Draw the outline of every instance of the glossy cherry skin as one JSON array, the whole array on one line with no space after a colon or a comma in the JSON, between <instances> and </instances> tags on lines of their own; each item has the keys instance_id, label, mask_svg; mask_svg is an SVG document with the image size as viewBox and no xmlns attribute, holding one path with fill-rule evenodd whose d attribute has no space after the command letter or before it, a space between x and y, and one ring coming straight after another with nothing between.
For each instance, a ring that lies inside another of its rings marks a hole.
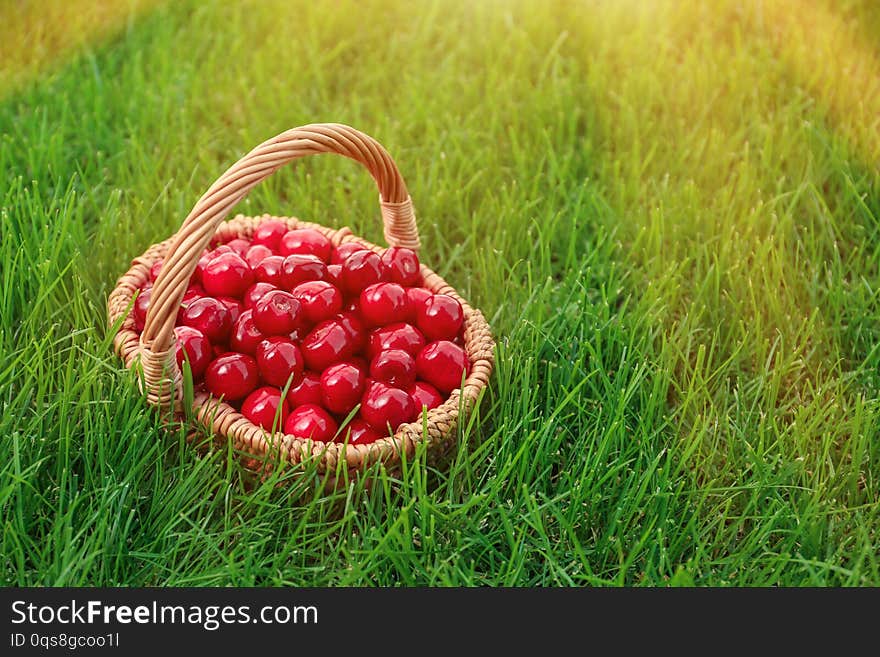
<instances>
[{"instance_id":1,"label":"glossy cherry skin","mask_svg":"<svg viewBox=\"0 0 880 657\"><path fill-rule=\"evenodd\" d=\"M440 392L448 394L462 385L463 376L467 374L469 365L467 357L463 349L449 341L442 340L428 344L419 354L416 360L418 378L436 387Z\"/></svg>"},{"instance_id":2,"label":"glossy cherry skin","mask_svg":"<svg viewBox=\"0 0 880 657\"><path fill-rule=\"evenodd\" d=\"M217 297L217 300L224 304L229 311L231 322L234 324L237 320L244 309L242 302L237 299L229 297Z\"/></svg>"},{"instance_id":3,"label":"glossy cherry skin","mask_svg":"<svg viewBox=\"0 0 880 657\"><path fill-rule=\"evenodd\" d=\"M407 323L395 323L374 330L370 333L367 351L367 355L372 359L380 352L392 349L401 349L408 352L411 356L416 357L427 342L419 330Z\"/></svg>"},{"instance_id":4,"label":"glossy cherry skin","mask_svg":"<svg viewBox=\"0 0 880 657\"><path fill-rule=\"evenodd\" d=\"M366 421L360 418L355 418L344 428L340 437L343 439L339 442L347 441L350 445L359 444L370 444L386 436L372 428Z\"/></svg>"},{"instance_id":5,"label":"glossy cherry skin","mask_svg":"<svg viewBox=\"0 0 880 657\"><path fill-rule=\"evenodd\" d=\"M321 389L323 406L333 413L341 415L347 414L358 404L363 393L366 377L362 369L350 363L339 363L326 368L321 376Z\"/></svg>"},{"instance_id":6,"label":"glossy cherry skin","mask_svg":"<svg viewBox=\"0 0 880 657\"><path fill-rule=\"evenodd\" d=\"M302 311L309 322L316 324L322 321L330 319L342 311L343 297L338 288L325 281L310 281L297 285L290 293L300 301Z\"/></svg>"},{"instance_id":7,"label":"glossy cherry skin","mask_svg":"<svg viewBox=\"0 0 880 657\"><path fill-rule=\"evenodd\" d=\"M278 248L280 254L286 256L293 254L308 255L313 255L317 257L323 262L328 262L333 248L329 239L317 230L307 228L290 230L283 235Z\"/></svg>"},{"instance_id":8,"label":"glossy cherry skin","mask_svg":"<svg viewBox=\"0 0 880 657\"><path fill-rule=\"evenodd\" d=\"M335 248L331 257L331 264L342 264L353 252L368 250L366 247L359 243L355 242L347 242Z\"/></svg>"},{"instance_id":9,"label":"glossy cherry skin","mask_svg":"<svg viewBox=\"0 0 880 657\"><path fill-rule=\"evenodd\" d=\"M404 350L396 349L381 352L373 359L370 365L370 378L396 388L409 389L414 385L416 378L416 366L414 358Z\"/></svg>"},{"instance_id":10,"label":"glossy cherry skin","mask_svg":"<svg viewBox=\"0 0 880 657\"><path fill-rule=\"evenodd\" d=\"M150 302L151 294L151 286L139 289L133 310L133 314L136 330L141 331L143 330Z\"/></svg>"},{"instance_id":11,"label":"glossy cherry skin","mask_svg":"<svg viewBox=\"0 0 880 657\"><path fill-rule=\"evenodd\" d=\"M463 322L463 310L461 304L451 296L440 294L434 294L419 307L416 314L416 325L428 340L452 340L460 333Z\"/></svg>"},{"instance_id":12,"label":"glossy cherry skin","mask_svg":"<svg viewBox=\"0 0 880 657\"><path fill-rule=\"evenodd\" d=\"M302 378L304 367L304 359L297 345L287 338L280 336L273 336L261 342L256 348L256 359L259 371L263 381L271 385L283 388L290 380L292 386L298 385Z\"/></svg>"},{"instance_id":13,"label":"glossy cherry skin","mask_svg":"<svg viewBox=\"0 0 880 657\"><path fill-rule=\"evenodd\" d=\"M201 282L207 293L213 296L221 296L240 297L254 282L253 272L245 260L236 253L223 253L206 264L202 272Z\"/></svg>"},{"instance_id":14,"label":"glossy cherry skin","mask_svg":"<svg viewBox=\"0 0 880 657\"><path fill-rule=\"evenodd\" d=\"M430 410L442 404L445 400L444 398L435 387L422 381L417 381L409 392L410 395L416 403L417 407L420 411L424 407Z\"/></svg>"},{"instance_id":15,"label":"glossy cherry skin","mask_svg":"<svg viewBox=\"0 0 880 657\"><path fill-rule=\"evenodd\" d=\"M337 320L327 320L317 325L301 342L301 349L307 365L312 370L321 371L334 364L348 360L355 352L355 343L349 331Z\"/></svg>"},{"instance_id":16,"label":"glossy cherry skin","mask_svg":"<svg viewBox=\"0 0 880 657\"><path fill-rule=\"evenodd\" d=\"M368 286L382 281L383 269L380 256L373 251L361 250L351 254L342 264L340 279L343 291L348 295L357 295Z\"/></svg>"},{"instance_id":17,"label":"glossy cherry skin","mask_svg":"<svg viewBox=\"0 0 880 657\"><path fill-rule=\"evenodd\" d=\"M400 389L386 386L380 383L369 387L363 396L361 403L360 413L363 419L375 430L385 434L391 431L396 431L401 424L414 420L418 411L415 402L408 393Z\"/></svg>"},{"instance_id":18,"label":"glossy cherry skin","mask_svg":"<svg viewBox=\"0 0 880 657\"><path fill-rule=\"evenodd\" d=\"M366 329L357 312L349 311L345 311L335 318L348 332L351 337L355 353L363 350L367 342L367 334Z\"/></svg>"},{"instance_id":19,"label":"glossy cherry skin","mask_svg":"<svg viewBox=\"0 0 880 657\"><path fill-rule=\"evenodd\" d=\"M176 361L182 372L184 362L188 360L193 380L197 381L201 379L214 356L211 343L206 336L197 329L186 326L177 326L174 330L177 345L176 350Z\"/></svg>"},{"instance_id":20,"label":"glossy cherry skin","mask_svg":"<svg viewBox=\"0 0 880 657\"><path fill-rule=\"evenodd\" d=\"M254 321L258 329L268 335L287 335L302 328L304 319L300 302L291 294L282 290L272 290L261 297L254 307Z\"/></svg>"},{"instance_id":21,"label":"glossy cherry skin","mask_svg":"<svg viewBox=\"0 0 880 657\"><path fill-rule=\"evenodd\" d=\"M314 404L306 404L296 408L290 412L284 424L284 433L293 435L301 438L324 442L331 442L338 430L338 424L321 406Z\"/></svg>"},{"instance_id":22,"label":"glossy cherry skin","mask_svg":"<svg viewBox=\"0 0 880 657\"><path fill-rule=\"evenodd\" d=\"M265 246L277 253L282 238L289 230L288 226L281 221L263 221L255 230L251 240L252 244Z\"/></svg>"},{"instance_id":23,"label":"glossy cherry skin","mask_svg":"<svg viewBox=\"0 0 880 657\"><path fill-rule=\"evenodd\" d=\"M368 287L362 291L359 302L360 312L366 323L375 326L382 326L407 321L409 314L409 308L407 294L403 287L395 283L378 283Z\"/></svg>"},{"instance_id":24,"label":"glossy cherry skin","mask_svg":"<svg viewBox=\"0 0 880 657\"><path fill-rule=\"evenodd\" d=\"M243 297L245 309L253 309L258 301L267 293L278 288L267 282L257 282L248 288Z\"/></svg>"},{"instance_id":25,"label":"glossy cherry skin","mask_svg":"<svg viewBox=\"0 0 880 657\"><path fill-rule=\"evenodd\" d=\"M221 356L212 361L205 372L205 383L209 392L216 397L223 397L224 401L231 402L243 399L257 387L259 380L257 363L252 357L239 353L230 353Z\"/></svg>"},{"instance_id":26,"label":"glossy cherry skin","mask_svg":"<svg viewBox=\"0 0 880 657\"><path fill-rule=\"evenodd\" d=\"M274 255L273 251L267 246L261 244L251 245L244 256L244 259L252 269L255 270L265 259ZM256 275L256 271L254 271L255 275L256 280L261 280Z\"/></svg>"},{"instance_id":27,"label":"glossy cherry skin","mask_svg":"<svg viewBox=\"0 0 880 657\"><path fill-rule=\"evenodd\" d=\"M385 279L390 282L397 283L405 287L412 286L418 283L420 279L420 264L417 255L413 250L403 247L390 247L383 252L381 258L385 271Z\"/></svg>"},{"instance_id":28,"label":"glossy cherry skin","mask_svg":"<svg viewBox=\"0 0 880 657\"><path fill-rule=\"evenodd\" d=\"M274 387L265 386L256 389L248 395L242 404L241 412L250 421L266 430L270 431L274 428L279 431L283 426L288 414L289 408L286 400L282 398L281 391Z\"/></svg>"},{"instance_id":29,"label":"glossy cherry skin","mask_svg":"<svg viewBox=\"0 0 880 657\"><path fill-rule=\"evenodd\" d=\"M310 281L317 281L325 279L327 274L327 265L316 256L304 254L294 254L284 257L281 274L281 285L284 289L291 290L302 283Z\"/></svg>"},{"instance_id":30,"label":"glossy cherry skin","mask_svg":"<svg viewBox=\"0 0 880 657\"><path fill-rule=\"evenodd\" d=\"M433 293L422 287L410 287L406 289L410 315L410 319L407 321L414 323L419 309L424 302L433 296Z\"/></svg>"},{"instance_id":31,"label":"glossy cherry skin","mask_svg":"<svg viewBox=\"0 0 880 657\"><path fill-rule=\"evenodd\" d=\"M189 303L182 313L180 318L183 325L190 326L199 330L214 344L225 342L228 337L232 327L231 315L227 307L220 301L211 297L201 297Z\"/></svg>"},{"instance_id":32,"label":"glossy cherry skin","mask_svg":"<svg viewBox=\"0 0 880 657\"><path fill-rule=\"evenodd\" d=\"M254 267L254 276L256 281L267 283L279 288L284 286L284 279L282 271L285 259L281 256L273 255L269 255L261 260L261 262ZM267 247L260 246L259 248L267 249Z\"/></svg>"},{"instance_id":33,"label":"glossy cherry skin","mask_svg":"<svg viewBox=\"0 0 880 657\"><path fill-rule=\"evenodd\" d=\"M228 247L237 254L244 259L251 246L251 242L241 238L235 238L226 243L227 248Z\"/></svg>"},{"instance_id":34,"label":"glossy cherry skin","mask_svg":"<svg viewBox=\"0 0 880 657\"><path fill-rule=\"evenodd\" d=\"M162 267L164 260L157 260L151 267L149 271L149 280L153 282L157 279Z\"/></svg>"},{"instance_id":35,"label":"glossy cherry skin","mask_svg":"<svg viewBox=\"0 0 880 657\"><path fill-rule=\"evenodd\" d=\"M292 409L306 404L314 404L321 405L322 399L320 376L313 372L305 372L299 384L290 388L287 395L287 399Z\"/></svg>"},{"instance_id":36,"label":"glossy cherry skin","mask_svg":"<svg viewBox=\"0 0 880 657\"><path fill-rule=\"evenodd\" d=\"M230 349L234 351L244 353L251 356L255 356L257 348L261 342L265 340L268 336L259 330L254 322L252 310L245 310L234 325L230 335L229 342Z\"/></svg>"},{"instance_id":37,"label":"glossy cherry skin","mask_svg":"<svg viewBox=\"0 0 880 657\"><path fill-rule=\"evenodd\" d=\"M341 276L342 264L331 264L327 266L325 278L328 282L341 289Z\"/></svg>"}]
</instances>

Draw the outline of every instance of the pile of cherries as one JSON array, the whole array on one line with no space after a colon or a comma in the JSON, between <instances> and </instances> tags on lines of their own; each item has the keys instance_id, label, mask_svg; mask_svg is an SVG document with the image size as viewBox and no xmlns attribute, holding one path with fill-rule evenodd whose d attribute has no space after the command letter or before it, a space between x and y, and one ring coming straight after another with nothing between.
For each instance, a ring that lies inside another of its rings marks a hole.
<instances>
[{"instance_id":1,"label":"pile of cherries","mask_svg":"<svg viewBox=\"0 0 880 657\"><path fill-rule=\"evenodd\" d=\"M440 405L452 390L459 388L470 367L463 347L463 309L452 296L434 294L423 287L417 255L408 248L392 247L379 254L351 241L334 248L329 239L315 229L292 229L277 220L260 223L251 240L236 238L207 250L199 261L176 317L177 364L188 363L195 385L239 409L254 424L307 439L367 444L392 433L403 423L415 421L423 411ZM136 329L142 331L150 299L151 289L163 263L156 262L133 307Z\"/></svg>"}]
</instances>

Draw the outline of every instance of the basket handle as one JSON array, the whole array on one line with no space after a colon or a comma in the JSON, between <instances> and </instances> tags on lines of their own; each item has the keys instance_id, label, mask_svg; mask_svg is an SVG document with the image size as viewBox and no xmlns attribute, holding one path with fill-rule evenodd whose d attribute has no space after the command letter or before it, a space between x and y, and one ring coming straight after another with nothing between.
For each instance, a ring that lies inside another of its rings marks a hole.
<instances>
[{"instance_id":1,"label":"basket handle","mask_svg":"<svg viewBox=\"0 0 880 657\"><path fill-rule=\"evenodd\" d=\"M163 367L176 367L172 357L169 365L168 357L173 345L173 332L177 310L200 257L229 211L255 186L285 164L295 159L314 154L333 153L353 159L366 167L378 185L385 238L389 246L403 246L417 250L420 245L414 210L404 181L395 163L384 147L367 135L346 125L327 123L307 125L288 130L262 143L228 169L206 192L191 211L176 234L154 286L144 328L140 338L146 384L149 390L161 379Z\"/></svg>"}]
</instances>

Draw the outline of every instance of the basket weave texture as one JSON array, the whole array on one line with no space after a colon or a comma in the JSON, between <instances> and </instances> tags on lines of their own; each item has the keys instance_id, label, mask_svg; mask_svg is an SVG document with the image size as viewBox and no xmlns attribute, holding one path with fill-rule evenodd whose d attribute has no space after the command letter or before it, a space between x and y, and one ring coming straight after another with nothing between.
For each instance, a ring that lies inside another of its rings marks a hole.
<instances>
[{"instance_id":1,"label":"basket weave texture","mask_svg":"<svg viewBox=\"0 0 880 657\"><path fill-rule=\"evenodd\" d=\"M125 317L114 340L115 349L127 368L138 367L147 402L159 408L171 409L177 419L184 419L182 375L175 359L174 327L176 315L199 258L212 240L227 241L235 237L250 238L261 221L283 221L291 228L314 228L328 237L335 246L354 241L380 253L385 249L353 235L348 228L333 229L287 217L240 215L224 223L227 214L253 187L288 162L312 154L335 153L363 164L377 183L385 239L388 245L419 249L420 243L414 210L404 181L393 159L377 141L351 127L339 124L313 124L285 131L257 147L228 169L203 195L173 237L153 246L133 260L131 268L120 278L108 301L108 318L111 326L129 311L136 293L149 278L150 267L159 260L164 261L154 285L143 332L137 333L132 313ZM429 267L420 265L424 288L456 298L464 310L464 349L472 366L462 388L452 392L445 402L415 422L401 425L393 435L366 445L318 442L279 432L272 434L249 421L239 411L204 392L195 393L191 416L214 436L231 436L234 447L256 459L276 456L293 463L314 459L319 471L333 472L342 466L353 472L380 461L392 466L400 460L402 452L411 455L417 442L427 441L429 450L445 448L451 442L456 423L469 413L488 382L493 366L494 343L486 319Z\"/></svg>"}]
</instances>

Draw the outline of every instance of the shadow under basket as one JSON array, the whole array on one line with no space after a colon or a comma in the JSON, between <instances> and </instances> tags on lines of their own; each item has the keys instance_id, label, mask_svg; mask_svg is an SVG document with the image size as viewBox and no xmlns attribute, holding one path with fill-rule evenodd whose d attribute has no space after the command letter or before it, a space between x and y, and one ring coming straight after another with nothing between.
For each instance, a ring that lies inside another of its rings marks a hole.
<instances>
[{"instance_id":1,"label":"shadow under basket","mask_svg":"<svg viewBox=\"0 0 880 657\"><path fill-rule=\"evenodd\" d=\"M395 470L403 455L412 456L418 443L425 442L429 453L439 453L455 443L456 424L472 411L492 372L494 344L486 319L430 268L421 264L422 287L457 298L464 310L463 345L471 367L462 387L452 392L441 405L421 415L418 421L401 425L394 434L365 445L314 441L281 432L270 433L247 419L238 410L204 392L195 392L190 414L184 411L182 375L175 359L175 318L199 258L212 241L225 242L236 237L250 238L261 221L282 221L292 228L314 228L329 238L334 246L355 241L380 254L385 249L353 235L348 228L334 229L288 217L263 216L251 217L238 216L224 223L227 214L255 185L292 160L312 154L332 153L353 159L366 167L378 186L386 244L418 250L420 245L413 205L397 166L384 148L369 136L342 124L314 124L288 130L256 147L224 173L200 199L174 236L149 248L119 280L108 300L108 317L111 327L127 313L114 340L115 350L127 368L137 367L148 404L172 413L177 420L186 421L187 417L219 440L229 437L249 467L270 464L277 458L294 465L309 461L333 479L345 474L351 476L379 461ZM151 265L164 261L153 287L143 331L138 334L131 308L136 292L148 281Z\"/></svg>"}]
</instances>

